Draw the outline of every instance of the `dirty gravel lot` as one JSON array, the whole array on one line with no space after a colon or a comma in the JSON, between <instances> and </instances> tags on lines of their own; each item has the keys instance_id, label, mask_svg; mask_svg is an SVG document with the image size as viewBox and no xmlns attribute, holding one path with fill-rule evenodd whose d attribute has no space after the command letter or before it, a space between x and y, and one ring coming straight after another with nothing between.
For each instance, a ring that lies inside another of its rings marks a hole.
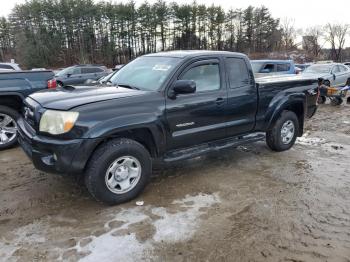
<instances>
[{"instance_id":1,"label":"dirty gravel lot","mask_svg":"<svg viewBox=\"0 0 350 262\"><path fill-rule=\"evenodd\" d=\"M280 153L271 152L262 142L177 164L156 172L156 176L143 194L136 200L144 200L144 206L136 206L135 201L115 207L108 207L95 202L84 188L78 185L71 179L46 174L35 170L30 162L19 148L0 152L0 261L77 261L162 261L350 261L350 106L333 107L329 105L322 105L314 118L308 122L306 135L300 139L291 151Z\"/></svg>"}]
</instances>

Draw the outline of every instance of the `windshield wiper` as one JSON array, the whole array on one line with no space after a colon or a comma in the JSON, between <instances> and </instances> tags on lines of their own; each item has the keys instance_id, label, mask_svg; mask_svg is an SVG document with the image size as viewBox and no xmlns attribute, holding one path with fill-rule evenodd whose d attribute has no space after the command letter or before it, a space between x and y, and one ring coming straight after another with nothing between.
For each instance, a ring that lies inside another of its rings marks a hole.
<instances>
[{"instance_id":1,"label":"windshield wiper","mask_svg":"<svg viewBox=\"0 0 350 262\"><path fill-rule=\"evenodd\" d=\"M122 87L136 90L140 90L140 89L134 86L133 86L126 84L117 84L118 88L119 86Z\"/></svg>"}]
</instances>

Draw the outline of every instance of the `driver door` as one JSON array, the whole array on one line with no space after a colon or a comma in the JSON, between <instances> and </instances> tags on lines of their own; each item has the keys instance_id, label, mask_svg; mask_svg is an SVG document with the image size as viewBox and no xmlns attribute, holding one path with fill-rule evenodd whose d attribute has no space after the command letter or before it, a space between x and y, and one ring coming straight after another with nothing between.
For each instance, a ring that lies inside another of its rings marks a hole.
<instances>
[{"instance_id":1,"label":"driver door","mask_svg":"<svg viewBox=\"0 0 350 262\"><path fill-rule=\"evenodd\" d=\"M194 62L185 68L176 79L181 80L192 80L196 82L196 92L191 94L180 94L173 98L167 97L166 104L166 118L168 129L167 146L167 150L173 150L179 148L189 147L195 145L219 139L224 138L226 133L226 119L225 112L227 104L227 94L226 85L223 76L223 69L219 59L207 59Z\"/></svg>"}]
</instances>

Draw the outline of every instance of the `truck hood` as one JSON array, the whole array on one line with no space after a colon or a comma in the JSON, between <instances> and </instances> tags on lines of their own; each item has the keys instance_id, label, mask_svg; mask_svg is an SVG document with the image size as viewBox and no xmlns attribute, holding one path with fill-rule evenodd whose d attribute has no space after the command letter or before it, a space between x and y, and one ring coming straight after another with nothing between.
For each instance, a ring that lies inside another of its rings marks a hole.
<instances>
[{"instance_id":1,"label":"truck hood","mask_svg":"<svg viewBox=\"0 0 350 262\"><path fill-rule=\"evenodd\" d=\"M87 104L109 100L122 98L142 95L147 91L142 91L131 89L119 87L101 87L81 86L79 87L75 87L61 88L54 90L47 90L34 93L29 96L43 107L48 109L63 110L69 110L73 108Z\"/></svg>"}]
</instances>

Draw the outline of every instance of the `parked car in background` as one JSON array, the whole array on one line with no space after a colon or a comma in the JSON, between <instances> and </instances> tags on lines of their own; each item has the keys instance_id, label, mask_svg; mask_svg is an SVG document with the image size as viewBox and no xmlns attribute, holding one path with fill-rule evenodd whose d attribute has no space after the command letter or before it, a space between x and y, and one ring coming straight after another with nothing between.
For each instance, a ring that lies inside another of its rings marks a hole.
<instances>
[{"instance_id":1,"label":"parked car in background","mask_svg":"<svg viewBox=\"0 0 350 262\"><path fill-rule=\"evenodd\" d=\"M30 70L35 71L45 71L48 69L44 68L33 68Z\"/></svg>"},{"instance_id":2,"label":"parked car in background","mask_svg":"<svg viewBox=\"0 0 350 262\"><path fill-rule=\"evenodd\" d=\"M0 72L0 150L8 148L14 145L17 140L17 126L16 121L23 106L23 100L29 95L39 90L48 89L48 81L53 78L54 75L52 71L12 71ZM29 111L24 114L32 114L34 113Z\"/></svg>"},{"instance_id":3,"label":"parked car in background","mask_svg":"<svg viewBox=\"0 0 350 262\"><path fill-rule=\"evenodd\" d=\"M308 77L323 78L324 80L324 84L328 86L332 86L336 87L345 86L346 82L350 79L350 68L342 64L338 63L327 63L323 64L315 64L308 67L303 73L303 75Z\"/></svg>"},{"instance_id":4,"label":"parked car in background","mask_svg":"<svg viewBox=\"0 0 350 262\"><path fill-rule=\"evenodd\" d=\"M303 135L304 119L312 117L317 108L318 80L292 76L287 79L275 79L264 78L255 81L249 60L244 54L214 51L174 51L146 55L138 58L126 65L111 78L112 86L103 88L83 87L61 88L51 92L37 92L26 99L24 110L34 113L25 115L18 120L19 140L22 147L37 168L50 173L77 174L83 175L88 190L98 200L110 204L116 204L131 200L140 194L150 180L153 164L157 162L167 163L196 157L202 154L257 141L266 139L268 146L275 151L285 151L292 147L297 137Z\"/></svg>"},{"instance_id":5,"label":"parked car in background","mask_svg":"<svg viewBox=\"0 0 350 262\"><path fill-rule=\"evenodd\" d=\"M302 72L312 64L308 63L306 64L295 64L295 67L299 68L301 71Z\"/></svg>"},{"instance_id":6,"label":"parked car in background","mask_svg":"<svg viewBox=\"0 0 350 262\"><path fill-rule=\"evenodd\" d=\"M0 63L0 72L3 71L19 71L23 70L19 67L19 65L15 63Z\"/></svg>"},{"instance_id":7,"label":"parked car in background","mask_svg":"<svg viewBox=\"0 0 350 262\"><path fill-rule=\"evenodd\" d=\"M58 86L73 85L80 85L85 83L88 79L97 80L109 74L110 73L108 69L104 66L98 65L76 65L64 69L59 72L55 75L55 79L57 83Z\"/></svg>"},{"instance_id":8,"label":"parked car in background","mask_svg":"<svg viewBox=\"0 0 350 262\"><path fill-rule=\"evenodd\" d=\"M96 80L90 79L86 80L85 84L91 86L104 85L108 85L109 80L114 76L114 74L118 72L119 71L112 71L111 73L106 76L99 78L101 79Z\"/></svg>"},{"instance_id":9,"label":"parked car in background","mask_svg":"<svg viewBox=\"0 0 350 262\"><path fill-rule=\"evenodd\" d=\"M297 74L296 69L293 61L291 60L252 60L251 63L255 77L257 78L274 75L291 74Z\"/></svg>"},{"instance_id":10,"label":"parked car in background","mask_svg":"<svg viewBox=\"0 0 350 262\"><path fill-rule=\"evenodd\" d=\"M112 69L113 71L117 71L121 69L124 65L125 64L121 64L117 65Z\"/></svg>"}]
</instances>

